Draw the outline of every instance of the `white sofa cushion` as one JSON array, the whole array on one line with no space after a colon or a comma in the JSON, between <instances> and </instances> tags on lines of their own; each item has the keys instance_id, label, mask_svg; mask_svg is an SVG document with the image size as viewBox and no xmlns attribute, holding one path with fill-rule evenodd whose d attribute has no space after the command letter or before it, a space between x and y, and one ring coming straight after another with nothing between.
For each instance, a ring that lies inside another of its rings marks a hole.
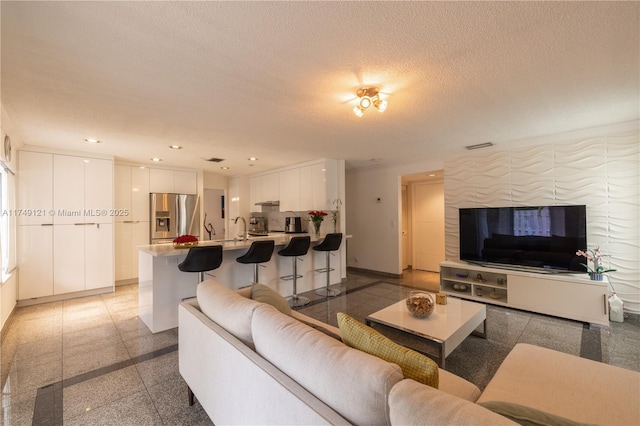
<instances>
[{"instance_id":1,"label":"white sofa cushion","mask_svg":"<svg viewBox=\"0 0 640 426\"><path fill-rule=\"evenodd\" d=\"M351 348L336 340L296 320L281 313L271 306L262 305L253 312L252 331L256 350L259 354L324 402L352 423L366 425L389 424L389 417L387 399L391 388L403 378L400 368L396 365Z\"/></svg>"},{"instance_id":2,"label":"white sofa cushion","mask_svg":"<svg viewBox=\"0 0 640 426\"><path fill-rule=\"evenodd\" d=\"M541 347L520 343L513 348L479 398L477 402L498 401L509 402L531 407L579 422L614 425L640 425L640 373Z\"/></svg>"},{"instance_id":3,"label":"white sofa cushion","mask_svg":"<svg viewBox=\"0 0 640 426\"><path fill-rule=\"evenodd\" d=\"M517 424L502 416L494 413L476 404L459 398L442 391L406 378L393 387L389 396L390 418L393 425L411 426L416 425L471 425L512 426Z\"/></svg>"},{"instance_id":4,"label":"white sofa cushion","mask_svg":"<svg viewBox=\"0 0 640 426\"><path fill-rule=\"evenodd\" d=\"M201 282L197 287L197 300L201 310L205 315L228 331L252 349L254 349L251 327L252 316L255 309L263 303L249 299L240 295L235 291L211 279Z\"/></svg>"}]
</instances>

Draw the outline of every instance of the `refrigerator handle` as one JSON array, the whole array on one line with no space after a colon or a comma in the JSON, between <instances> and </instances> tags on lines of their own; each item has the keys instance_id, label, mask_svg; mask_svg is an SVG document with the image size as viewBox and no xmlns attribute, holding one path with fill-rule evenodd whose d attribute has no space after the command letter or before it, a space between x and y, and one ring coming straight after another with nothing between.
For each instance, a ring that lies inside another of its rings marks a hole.
<instances>
[{"instance_id":1,"label":"refrigerator handle","mask_svg":"<svg viewBox=\"0 0 640 426\"><path fill-rule=\"evenodd\" d=\"M181 234L182 225L181 222L182 218L181 217L180 200L180 196L176 194L175 199L175 209L176 223L175 221L176 229L176 235L178 238Z\"/></svg>"}]
</instances>

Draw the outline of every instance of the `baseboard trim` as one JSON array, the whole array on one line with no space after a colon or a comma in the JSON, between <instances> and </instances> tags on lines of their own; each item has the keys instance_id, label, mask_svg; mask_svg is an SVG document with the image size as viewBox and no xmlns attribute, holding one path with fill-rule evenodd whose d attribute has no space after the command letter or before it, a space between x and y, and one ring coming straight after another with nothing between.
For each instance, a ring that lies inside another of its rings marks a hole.
<instances>
[{"instance_id":1,"label":"baseboard trim","mask_svg":"<svg viewBox=\"0 0 640 426\"><path fill-rule=\"evenodd\" d=\"M69 293L51 296L47 296L29 299L18 300L17 305L19 307L29 306L39 304L45 303L65 300L83 297L96 295L108 293L112 293L115 291L113 286L83 291Z\"/></svg>"},{"instance_id":2,"label":"baseboard trim","mask_svg":"<svg viewBox=\"0 0 640 426\"><path fill-rule=\"evenodd\" d=\"M404 275L402 274L395 274L384 272L366 269L362 268L358 268L350 266L347 266L347 270L350 271L361 273L365 273L374 274L378 276L383 276L391 278L400 278Z\"/></svg>"}]
</instances>

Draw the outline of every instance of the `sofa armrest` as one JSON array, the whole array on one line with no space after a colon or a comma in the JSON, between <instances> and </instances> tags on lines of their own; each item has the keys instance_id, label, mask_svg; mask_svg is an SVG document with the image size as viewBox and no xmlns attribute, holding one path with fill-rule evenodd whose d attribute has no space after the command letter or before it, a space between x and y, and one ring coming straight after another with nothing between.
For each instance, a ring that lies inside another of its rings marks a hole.
<instances>
[{"instance_id":1,"label":"sofa armrest","mask_svg":"<svg viewBox=\"0 0 640 426\"><path fill-rule=\"evenodd\" d=\"M500 401L523 405L579 422L616 425L640 425L640 373L534 345L519 343L509 353L479 398L477 402Z\"/></svg>"},{"instance_id":2,"label":"sofa armrest","mask_svg":"<svg viewBox=\"0 0 640 426\"><path fill-rule=\"evenodd\" d=\"M491 411L471 402L409 379L404 379L395 385L391 390L389 397L390 420L392 425L410 426L415 425L470 425L515 426L516 424L508 419Z\"/></svg>"}]
</instances>

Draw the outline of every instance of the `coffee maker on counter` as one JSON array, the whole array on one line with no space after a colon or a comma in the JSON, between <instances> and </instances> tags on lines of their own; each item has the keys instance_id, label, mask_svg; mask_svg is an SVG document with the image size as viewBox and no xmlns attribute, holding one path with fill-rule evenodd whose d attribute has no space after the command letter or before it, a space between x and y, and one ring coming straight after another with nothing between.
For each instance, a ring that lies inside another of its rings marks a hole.
<instances>
[{"instance_id":1,"label":"coffee maker on counter","mask_svg":"<svg viewBox=\"0 0 640 426\"><path fill-rule=\"evenodd\" d=\"M285 220L285 233L303 233L302 229L302 225L301 218L299 217L286 217Z\"/></svg>"},{"instance_id":2,"label":"coffee maker on counter","mask_svg":"<svg viewBox=\"0 0 640 426\"><path fill-rule=\"evenodd\" d=\"M268 235L268 218L266 217L255 216L251 215L249 219L249 225L248 234L255 236L264 236Z\"/></svg>"}]
</instances>

